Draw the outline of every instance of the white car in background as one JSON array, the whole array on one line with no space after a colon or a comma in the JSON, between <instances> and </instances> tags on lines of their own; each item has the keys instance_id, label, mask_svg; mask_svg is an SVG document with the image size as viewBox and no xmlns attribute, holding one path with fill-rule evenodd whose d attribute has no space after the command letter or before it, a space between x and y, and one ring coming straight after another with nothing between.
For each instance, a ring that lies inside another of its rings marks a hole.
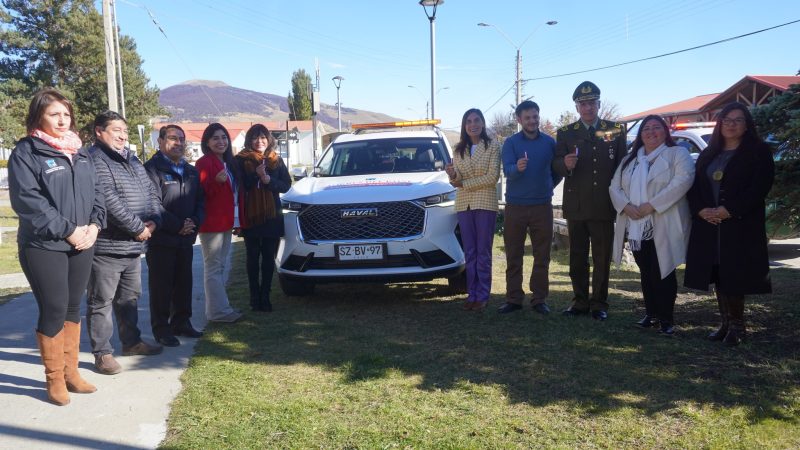
<instances>
[{"instance_id":1,"label":"white car in background","mask_svg":"<svg viewBox=\"0 0 800 450\"><path fill-rule=\"evenodd\" d=\"M312 294L317 283L365 281L390 282L428 280L447 277L455 288L461 283L465 260L458 236L456 214L454 210L455 190L443 168L451 161L451 151L446 138L434 125L438 120L360 125L354 125L355 133L338 136L326 149L311 175L295 183L282 198L285 232L276 257L276 266L282 291L289 296Z\"/></svg>"},{"instance_id":2,"label":"white car in background","mask_svg":"<svg viewBox=\"0 0 800 450\"><path fill-rule=\"evenodd\" d=\"M693 122L691 123L680 123L673 126L670 134L677 145L682 146L688 150L694 161L696 161L699 155L707 146L713 132L715 122Z\"/></svg>"}]
</instances>

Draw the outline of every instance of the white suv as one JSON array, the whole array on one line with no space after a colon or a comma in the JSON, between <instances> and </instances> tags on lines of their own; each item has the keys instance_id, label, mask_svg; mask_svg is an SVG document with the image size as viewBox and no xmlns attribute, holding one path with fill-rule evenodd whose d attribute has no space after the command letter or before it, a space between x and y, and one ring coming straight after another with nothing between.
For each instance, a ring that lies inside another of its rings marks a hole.
<instances>
[{"instance_id":1,"label":"white suv","mask_svg":"<svg viewBox=\"0 0 800 450\"><path fill-rule=\"evenodd\" d=\"M674 125L671 131L671 136L677 145L685 147L688 150L694 161L696 161L699 155L707 146L714 129L715 122L695 122L691 123L682 123Z\"/></svg>"},{"instance_id":2,"label":"white suv","mask_svg":"<svg viewBox=\"0 0 800 450\"><path fill-rule=\"evenodd\" d=\"M460 282L465 262L458 236L456 214L454 210L455 192L443 168L452 158L447 138L434 126L419 130L419 125L433 125L439 121L417 121L385 124L354 125L355 133L342 135L329 145L310 176L299 181L282 197L285 231L276 258L276 266L282 291L288 295L305 295L314 292L315 283L365 281L391 282L430 280L436 278L448 278L454 288ZM415 131L401 127L416 126Z\"/></svg>"}]
</instances>

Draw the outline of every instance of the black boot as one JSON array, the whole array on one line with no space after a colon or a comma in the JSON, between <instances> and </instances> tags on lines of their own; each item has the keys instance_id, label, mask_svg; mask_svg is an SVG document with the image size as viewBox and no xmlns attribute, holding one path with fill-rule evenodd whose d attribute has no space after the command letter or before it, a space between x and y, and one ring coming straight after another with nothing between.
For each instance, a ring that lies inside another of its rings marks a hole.
<instances>
[{"instance_id":1,"label":"black boot","mask_svg":"<svg viewBox=\"0 0 800 450\"><path fill-rule=\"evenodd\" d=\"M744 310L744 295L738 295L734 296L730 295L727 298L727 303L729 322L728 331L723 340L723 343L728 346L738 346L745 336L745 326L743 318Z\"/></svg>"},{"instance_id":2,"label":"black boot","mask_svg":"<svg viewBox=\"0 0 800 450\"><path fill-rule=\"evenodd\" d=\"M716 290L716 296L721 319L721 323L718 329L708 334L707 339L714 341L722 341L725 337L728 331L729 325L727 299L726 295Z\"/></svg>"}]
</instances>

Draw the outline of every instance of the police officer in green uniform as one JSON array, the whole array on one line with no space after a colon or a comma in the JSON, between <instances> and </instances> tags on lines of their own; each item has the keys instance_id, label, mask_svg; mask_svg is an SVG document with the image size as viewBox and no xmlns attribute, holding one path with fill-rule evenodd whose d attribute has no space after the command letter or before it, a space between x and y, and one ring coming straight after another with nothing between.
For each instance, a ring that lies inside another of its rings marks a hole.
<instances>
[{"instance_id":1,"label":"police officer in green uniform","mask_svg":"<svg viewBox=\"0 0 800 450\"><path fill-rule=\"evenodd\" d=\"M626 152L626 134L624 124L600 119L598 115L600 104L600 90L593 82L585 81L576 88L572 96L581 120L558 129L555 156L552 163L554 171L564 177L563 204L563 216L567 220L570 248L570 273L574 294L572 305L562 313L573 316L591 313L594 319L603 320L607 319L609 274L612 248L615 213L609 195L609 185L617 166ZM589 258L590 243L591 247L593 267L591 297L589 293Z\"/></svg>"}]
</instances>

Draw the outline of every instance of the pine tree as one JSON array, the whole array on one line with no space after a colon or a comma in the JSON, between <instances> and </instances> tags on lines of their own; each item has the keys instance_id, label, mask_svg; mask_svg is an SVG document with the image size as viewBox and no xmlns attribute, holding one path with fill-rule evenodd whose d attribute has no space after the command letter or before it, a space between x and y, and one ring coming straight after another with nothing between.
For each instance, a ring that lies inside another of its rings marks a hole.
<instances>
[{"instance_id":1,"label":"pine tree","mask_svg":"<svg viewBox=\"0 0 800 450\"><path fill-rule=\"evenodd\" d=\"M303 68L293 72L291 80L291 92L287 95L287 100L289 104L290 112L290 120L310 120L312 116L312 110L310 96L311 77Z\"/></svg>"},{"instance_id":2,"label":"pine tree","mask_svg":"<svg viewBox=\"0 0 800 450\"><path fill-rule=\"evenodd\" d=\"M91 125L96 114L106 109L108 104L105 71L105 56L102 18L92 0L2 0L0 8L0 103L14 105L14 108L0 110L0 129L4 143L18 139L25 130L20 127L5 127L6 123L23 123L26 111L19 111L18 103L26 105L34 92L43 87L52 86L62 91L73 103L75 111L75 124L84 140L91 140L93 133ZM149 80L141 69L141 61L132 38L120 34L120 46L128 121L133 132L138 124L147 125L149 117L164 112L158 103L158 88L149 86Z\"/></svg>"}]
</instances>

